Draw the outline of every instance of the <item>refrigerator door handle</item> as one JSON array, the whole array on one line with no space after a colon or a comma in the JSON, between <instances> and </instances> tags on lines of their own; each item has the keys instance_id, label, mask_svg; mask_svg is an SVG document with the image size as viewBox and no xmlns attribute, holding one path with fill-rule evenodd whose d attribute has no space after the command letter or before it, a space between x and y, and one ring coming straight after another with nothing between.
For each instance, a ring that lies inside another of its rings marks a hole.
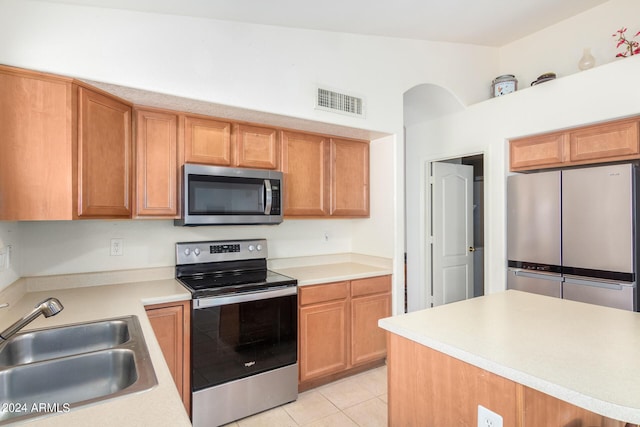
<instances>
[{"instance_id":1,"label":"refrigerator door handle","mask_svg":"<svg viewBox=\"0 0 640 427\"><path fill-rule=\"evenodd\" d=\"M599 281L595 281L580 279L575 278L565 277L565 282L571 284L590 286L600 288L615 290L622 290L624 286L624 288L635 287L635 283L605 282Z\"/></svg>"},{"instance_id":2,"label":"refrigerator door handle","mask_svg":"<svg viewBox=\"0 0 640 427\"><path fill-rule=\"evenodd\" d=\"M556 281L560 282L564 280L563 279L562 276L555 274L549 274L533 273L523 270L512 270L516 276L532 278L542 278L546 280Z\"/></svg>"}]
</instances>

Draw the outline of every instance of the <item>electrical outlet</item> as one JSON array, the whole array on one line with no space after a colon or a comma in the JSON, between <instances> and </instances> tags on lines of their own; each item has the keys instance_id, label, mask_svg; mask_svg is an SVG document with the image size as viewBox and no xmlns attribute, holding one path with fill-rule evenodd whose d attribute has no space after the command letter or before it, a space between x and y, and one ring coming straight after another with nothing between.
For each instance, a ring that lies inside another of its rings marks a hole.
<instances>
[{"instance_id":1,"label":"electrical outlet","mask_svg":"<svg viewBox=\"0 0 640 427\"><path fill-rule=\"evenodd\" d=\"M110 256L122 256L123 254L123 239L121 238L112 238L110 244Z\"/></svg>"},{"instance_id":2,"label":"electrical outlet","mask_svg":"<svg viewBox=\"0 0 640 427\"><path fill-rule=\"evenodd\" d=\"M486 408L481 405L478 405L478 420L477 427L503 427L503 418L499 415Z\"/></svg>"}]
</instances>

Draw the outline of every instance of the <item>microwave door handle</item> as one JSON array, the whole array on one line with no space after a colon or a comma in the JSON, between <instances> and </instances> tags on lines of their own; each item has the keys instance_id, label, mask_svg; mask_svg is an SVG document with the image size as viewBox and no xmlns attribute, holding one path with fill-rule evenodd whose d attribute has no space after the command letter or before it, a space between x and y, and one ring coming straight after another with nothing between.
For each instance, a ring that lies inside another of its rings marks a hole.
<instances>
[{"instance_id":1,"label":"microwave door handle","mask_svg":"<svg viewBox=\"0 0 640 427\"><path fill-rule=\"evenodd\" d=\"M265 208L264 213L265 215L269 215L271 213L272 201L272 191L271 184L270 180L266 179L264 181L265 193L264 191L265 199L265 205L264 203Z\"/></svg>"}]
</instances>

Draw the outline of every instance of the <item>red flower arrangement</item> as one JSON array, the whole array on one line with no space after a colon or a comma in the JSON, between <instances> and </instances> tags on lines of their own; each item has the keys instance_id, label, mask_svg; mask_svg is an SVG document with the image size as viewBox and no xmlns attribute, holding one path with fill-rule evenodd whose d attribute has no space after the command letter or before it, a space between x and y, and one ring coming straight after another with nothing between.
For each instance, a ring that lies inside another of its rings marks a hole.
<instances>
[{"instance_id":1,"label":"red flower arrangement","mask_svg":"<svg viewBox=\"0 0 640 427\"><path fill-rule=\"evenodd\" d=\"M616 48L625 45L625 51L617 54L616 57L624 57L631 56L635 54L640 54L640 44L638 41L632 40L627 39L625 32L628 30L625 26L612 35L614 37L618 37L618 42ZM633 36L634 38L640 35L640 31Z\"/></svg>"}]
</instances>

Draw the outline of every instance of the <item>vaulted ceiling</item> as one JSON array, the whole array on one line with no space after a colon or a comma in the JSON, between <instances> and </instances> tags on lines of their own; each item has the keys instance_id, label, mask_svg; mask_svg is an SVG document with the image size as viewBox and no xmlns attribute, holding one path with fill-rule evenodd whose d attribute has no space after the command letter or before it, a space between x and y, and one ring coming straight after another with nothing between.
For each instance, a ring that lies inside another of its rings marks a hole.
<instances>
[{"instance_id":1,"label":"vaulted ceiling","mask_svg":"<svg viewBox=\"0 0 640 427\"><path fill-rule=\"evenodd\" d=\"M192 0L43 0L51 2L199 17L223 20L319 30L448 42L456 42L499 47L599 5L608 0L391 0Z\"/></svg>"}]
</instances>

